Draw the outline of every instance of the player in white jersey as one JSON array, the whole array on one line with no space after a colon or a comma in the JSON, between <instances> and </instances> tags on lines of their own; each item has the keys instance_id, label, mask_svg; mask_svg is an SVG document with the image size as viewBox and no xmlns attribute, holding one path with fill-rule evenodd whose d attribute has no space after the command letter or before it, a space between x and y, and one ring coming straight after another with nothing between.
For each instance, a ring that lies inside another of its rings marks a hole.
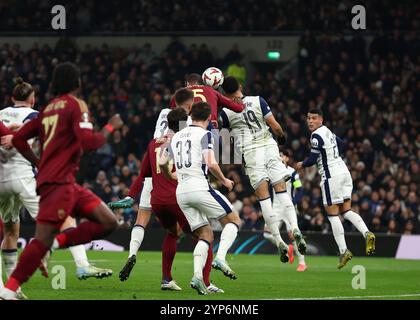
<instances>
[{"instance_id":1,"label":"player in white jersey","mask_svg":"<svg viewBox=\"0 0 420 320\"><path fill-rule=\"evenodd\" d=\"M126 263L120 272L119 277L121 281L126 281L136 263L136 256L140 248L144 238L145 230L149 224L152 212L150 201L151 200L152 182L152 178L145 178L145 179L140 197L139 208L136 220L131 233L131 238L129 246L129 255ZM194 94L191 90L185 89L180 89L174 94L176 106L184 109L189 115L193 102ZM168 132L168 125L167 116L171 110L170 108L165 108L161 110L155 128L154 139L162 137ZM132 185L129 192L128 196L121 200L108 203L108 206L112 209L122 209L131 208L135 201L137 187ZM167 286L163 285L162 289L167 290L179 290L181 289L177 286L170 284Z\"/></svg>"},{"instance_id":2,"label":"player in white jersey","mask_svg":"<svg viewBox=\"0 0 420 320\"><path fill-rule=\"evenodd\" d=\"M310 140L311 144L311 152L308 158L304 162L299 162L296 166L297 170L316 164L321 178L320 188L321 187L324 206L331 224L334 237L340 252L339 269L345 266L352 257L352 253L347 248L344 235L344 229L338 214L341 214L347 220L351 222L366 239L366 254L369 255L373 254L375 250L375 237L373 233L369 231L361 216L351 209L351 197L353 186L351 175L345 163L341 157L340 152L343 148L343 142L323 124L323 115L321 110L317 109L310 109L307 116L308 129L312 132Z\"/></svg>"},{"instance_id":3,"label":"player in white jersey","mask_svg":"<svg viewBox=\"0 0 420 320\"><path fill-rule=\"evenodd\" d=\"M162 156L159 164L161 169L168 177L172 177L167 165L171 157L175 164L178 183L176 192L177 202L188 221L192 231L199 240L194 250L194 273L191 283L191 287L197 290L198 294L208 294L209 292L203 281L203 267L206 261L209 246L213 239L213 233L208 219L216 219L223 225L218 251L212 265L214 269L221 270L224 275L232 279L236 279L236 275L226 261L226 254L236 238L241 221L238 214L234 212L231 203L219 192L211 187L208 181L207 172L209 171L230 191L233 187L233 182L225 177L216 161L214 151L214 139L210 131L206 130L209 124L211 112L210 106L204 101L193 105L191 110L192 124L178 132L173 136L167 153Z\"/></svg>"},{"instance_id":4,"label":"player in white jersey","mask_svg":"<svg viewBox=\"0 0 420 320\"><path fill-rule=\"evenodd\" d=\"M251 184L259 201L264 219L276 242L279 252L281 261L285 263L289 261L287 244L281 239L279 228L280 220L283 216L290 224L300 252L304 254L306 250L306 243L298 227L296 213L291 199L286 190L286 181L290 179L290 175L280 157L278 146L271 133L270 127L284 144L285 134L282 128L275 118L265 100L258 96L243 96L239 83L234 77L226 77L222 86L227 96L234 99L241 99L245 106L243 113L235 113L225 108L220 113L223 127L229 128L236 141L245 162L245 168ZM273 210L269 182L275 191L274 196L280 205L277 211Z\"/></svg>"},{"instance_id":5,"label":"player in white jersey","mask_svg":"<svg viewBox=\"0 0 420 320\"><path fill-rule=\"evenodd\" d=\"M39 198L36 192L36 182L33 169L29 161L13 148L9 141L4 144L0 149L0 216L4 223L4 238L1 246L2 252L1 256L4 261L6 272L8 277L12 273L16 266L17 260L17 242L19 237L20 223L19 216L22 205L35 220L39 210ZM9 126L20 127L26 122L38 116L38 112L33 109L35 101L35 95L34 90L31 85L18 78L12 96L13 106L0 110L0 120L5 124ZM105 269L101 269L91 266L88 261L85 249L83 245L70 247L70 250L76 263L77 269L77 276L82 279L90 277L100 277L112 275L112 270ZM62 230L76 226L75 219L69 218L63 225ZM42 266L41 270L46 277L47 275L46 266ZM18 293L19 298L26 298L20 290Z\"/></svg>"},{"instance_id":6,"label":"player in white jersey","mask_svg":"<svg viewBox=\"0 0 420 320\"><path fill-rule=\"evenodd\" d=\"M296 207L302 198L303 194L303 189L301 181L298 173L293 167L289 166L291 160L290 155L287 151L282 151L281 156L287 170L291 177L286 184L287 192L291 198L296 210ZM293 235L292 228L286 217L281 217L279 228L281 230L283 223L285 224L289 239L293 243L289 245L289 249L288 253L289 257L289 263L292 264L294 263L294 256L296 255L298 259L298 265L296 271L303 272L307 270L307 266L305 260L305 256L299 252L298 247ZM274 238L269 230L267 226L265 226L264 233L264 237L275 245L276 243ZM273 200L273 211L281 211L281 205L276 196Z\"/></svg>"}]
</instances>

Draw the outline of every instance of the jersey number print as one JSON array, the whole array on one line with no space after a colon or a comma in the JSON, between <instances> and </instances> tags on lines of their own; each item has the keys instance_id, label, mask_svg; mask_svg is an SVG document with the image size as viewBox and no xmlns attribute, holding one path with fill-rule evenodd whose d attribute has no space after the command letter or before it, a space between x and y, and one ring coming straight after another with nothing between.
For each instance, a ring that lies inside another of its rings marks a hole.
<instances>
[{"instance_id":1,"label":"jersey number print","mask_svg":"<svg viewBox=\"0 0 420 320\"><path fill-rule=\"evenodd\" d=\"M184 144L184 149L182 141L178 141L176 144L178 159L177 164L176 162L177 169L181 169L184 165L187 168L191 167L192 163L191 149L192 143L191 145L191 140L186 140ZM187 159L184 161L184 157L185 155Z\"/></svg>"},{"instance_id":2,"label":"jersey number print","mask_svg":"<svg viewBox=\"0 0 420 320\"><path fill-rule=\"evenodd\" d=\"M262 130L262 128L255 114L252 110L248 110L248 111L243 113L244 118L247 125L251 133L255 133L261 130ZM256 128L257 127L259 128Z\"/></svg>"},{"instance_id":3,"label":"jersey number print","mask_svg":"<svg viewBox=\"0 0 420 320\"><path fill-rule=\"evenodd\" d=\"M57 127L58 119L59 116L57 114L55 115L49 116L44 118L42 121L42 123L44 126L45 135L46 139L44 145L43 143L43 147L44 151L51 140L55 133Z\"/></svg>"}]
</instances>

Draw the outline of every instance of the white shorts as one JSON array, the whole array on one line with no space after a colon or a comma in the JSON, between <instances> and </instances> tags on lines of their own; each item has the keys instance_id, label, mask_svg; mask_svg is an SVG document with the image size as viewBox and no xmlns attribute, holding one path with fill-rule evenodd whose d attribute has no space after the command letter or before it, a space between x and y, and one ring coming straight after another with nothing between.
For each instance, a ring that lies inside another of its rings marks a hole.
<instances>
[{"instance_id":1,"label":"white shorts","mask_svg":"<svg viewBox=\"0 0 420 320\"><path fill-rule=\"evenodd\" d=\"M179 206L183 212L189 224L192 231L209 224L209 219L216 219L218 220L232 212L232 206L228 199L216 190L211 189L207 191L194 191L187 193L183 193L177 194L177 201Z\"/></svg>"},{"instance_id":2,"label":"white shorts","mask_svg":"<svg viewBox=\"0 0 420 320\"><path fill-rule=\"evenodd\" d=\"M142 191L140 196L139 207L141 209L147 210L150 211L151 209L151 192L153 188L152 182L152 178L145 178Z\"/></svg>"},{"instance_id":3,"label":"white shorts","mask_svg":"<svg viewBox=\"0 0 420 320\"><path fill-rule=\"evenodd\" d=\"M320 185L322 193L323 201L324 206L330 206L336 204L341 204L346 200L351 199L352 192L353 188L353 184L351 174L348 172L341 174L321 181Z\"/></svg>"},{"instance_id":4,"label":"white shorts","mask_svg":"<svg viewBox=\"0 0 420 320\"><path fill-rule=\"evenodd\" d=\"M25 207L34 220L36 219L39 209L39 197L36 192L36 180L32 177L18 179L0 182L0 216L5 223L15 223L19 222L19 217L22 206Z\"/></svg>"},{"instance_id":5,"label":"white shorts","mask_svg":"<svg viewBox=\"0 0 420 320\"><path fill-rule=\"evenodd\" d=\"M256 190L263 181L269 181L273 186L279 183L290 179L290 175L280 156L278 148L276 145L272 145L260 148L250 151L244 153L245 167L246 173L250 180L252 187Z\"/></svg>"}]
</instances>

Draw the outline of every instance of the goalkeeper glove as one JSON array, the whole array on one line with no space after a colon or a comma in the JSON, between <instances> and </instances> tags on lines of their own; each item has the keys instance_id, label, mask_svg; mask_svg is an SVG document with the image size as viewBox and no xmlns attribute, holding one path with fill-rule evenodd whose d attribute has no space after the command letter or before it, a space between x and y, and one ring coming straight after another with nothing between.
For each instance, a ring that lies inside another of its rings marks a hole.
<instances>
[{"instance_id":1,"label":"goalkeeper glove","mask_svg":"<svg viewBox=\"0 0 420 320\"><path fill-rule=\"evenodd\" d=\"M107 204L110 209L124 209L133 207L134 201L131 197L127 196L126 198L117 201L111 202L110 202Z\"/></svg>"}]
</instances>

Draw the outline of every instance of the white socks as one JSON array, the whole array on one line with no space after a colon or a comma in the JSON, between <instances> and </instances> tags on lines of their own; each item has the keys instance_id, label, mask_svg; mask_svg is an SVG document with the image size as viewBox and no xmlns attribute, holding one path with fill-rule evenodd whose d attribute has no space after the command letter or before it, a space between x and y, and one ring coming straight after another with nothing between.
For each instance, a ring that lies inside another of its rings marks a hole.
<instances>
[{"instance_id":1,"label":"white socks","mask_svg":"<svg viewBox=\"0 0 420 320\"><path fill-rule=\"evenodd\" d=\"M295 256L298 257L298 263L301 264L306 264L305 261L305 256L300 253L298 249L296 241L295 240L291 243L293 243L294 253Z\"/></svg>"},{"instance_id":2,"label":"white socks","mask_svg":"<svg viewBox=\"0 0 420 320\"><path fill-rule=\"evenodd\" d=\"M359 214L351 210L349 210L343 214L344 219L345 219L351 222L364 237L366 237L366 233L369 232L369 231L365 223Z\"/></svg>"},{"instance_id":3,"label":"white socks","mask_svg":"<svg viewBox=\"0 0 420 320\"><path fill-rule=\"evenodd\" d=\"M140 225L134 225L134 226L131 233L131 239L129 247L129 258L133 255L137 255L137 253L142 243L144 236L144 228Z\"/></svg>"},{"instance_id":4,"label":"white socks","mask_svg":"<svg viewBox=\"0 0 420 320\"><path fill-rule=\"evenodd\" d=\"M7 249L1 251L2 258L4 262L5 269L7 277L8 279L16 267L17 263L17 249L7 250ZM1 268L1 264L0 266Z\"/></svg>"},{"instance_id":5,"label":"white socks","mask_svg":"<svg viewBox=\"0 0 420 320\"><path fill-rule=\"evenodd\" d=\"M288 193L287 192L283 192L277 193L276 191L275 196L278 201L279 208L277 208L278 210L283 211L283 217L285 217L288 221L291 227L291 230L294 231L295 229L299 229L298 226L296 211L292 201Z\"/></svg>"},{"instance_id":6,"label":"white socks","mask_svg":"<svg viewBox=\"0 0 420 320\"><path fill-rule=\"evenodd\" d=\"M272 207L271 198L266 198L268 199L261 200L259 201L264 219L267 226L268 227L275 242L276 247L279 247L279 244L282 243L286 246L287 246L282 239L280 235L279 226L279 222L280 224L279 218L274 211Z\"/></svg>"},{"instance_id":7,"label":"white socks","mask_svg":"<svg viewBox=\"0 0 420 320\"><path fill-rule=\"evenodd\" d=\"M238 231L238 227L236 224L232 223L227 223L224 227L221 234L219 247L216 256L216 258L221 260L224 261L226 260L226 255L228 251L232 245L237 236Z\"/></svg>"},{"instance_id":8,"label":"white socks","mask_svg":"<svg viewBox=\"0 0 420 320\"><path fill-rule=\"evenodd\" d=\"M90 265L86 254L86 250L84 246L85 245L78 245L70 247L69 248L69 249L72 255L76 265L76 267L80 268L84 267L88 267Z\"/></svg>"},{"instance_id":9,"label":"white socks","mask_svg":"<svg viewBox=\"0 0 420 320\"><path fill-rule=\"evenodd\" d=\"M278 246L277 245L276 241L274 237L271 233L267 232L263 232L263 237L267 240L271 242L274 246Z\"/></svg>"},{"instance_id":10,"label":"white socks","mask_svg":"<svg viewBox=\"0 0 420 320\"><path fill-rule=\"evenodd\" d=\"M194 259L194 276L202 280L203 278L203 269L207 259L208 255L209 246L208 242L207 242L203 240L199 240L196 245L193 253Z\"/></svg>"},{"instance_id":11,"label":"white socks","mask_svg":"<svg viewBox=\"0 0 420 320\"><path fill-rule=\"evenodd\" d=\"M347 248L345 239L344 234L344 229L340 219L338 216L328 216L329 221L330 221L334 237L339 249L341 255L345 252Z\"/></svg>"}]
</instances>

